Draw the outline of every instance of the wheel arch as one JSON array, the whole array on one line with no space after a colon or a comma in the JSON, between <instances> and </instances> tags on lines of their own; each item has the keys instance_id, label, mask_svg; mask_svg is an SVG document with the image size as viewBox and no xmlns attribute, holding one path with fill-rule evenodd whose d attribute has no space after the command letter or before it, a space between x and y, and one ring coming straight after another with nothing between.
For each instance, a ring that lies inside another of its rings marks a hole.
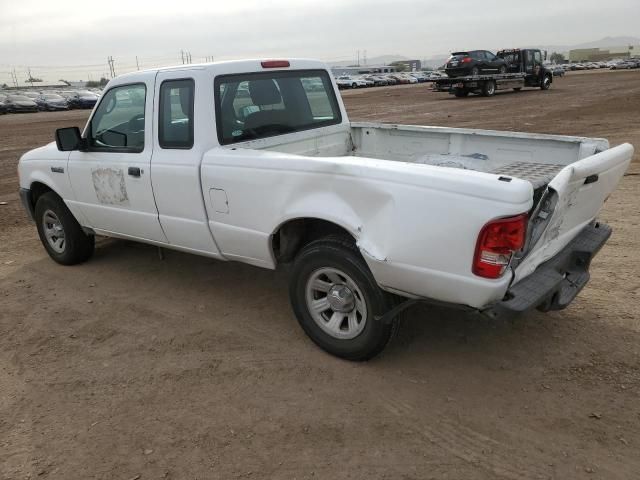
<instances>
[{"instance_id":1,"label":"wheel arch","mask_svg":"<svg viewBox=\"0 0 640 480\"><path fill-rule=\"evenodd\" d=\"M339 221L326 219L312 216L297 216L281 222L273 231L270 237L270 248L276 264L281 263L286 263L292 260L303 247L311 242L323 237L331 235L342 235L352 240L355 246L357 242L358 238L353 229Z\"/></svg>"}]
</instances>

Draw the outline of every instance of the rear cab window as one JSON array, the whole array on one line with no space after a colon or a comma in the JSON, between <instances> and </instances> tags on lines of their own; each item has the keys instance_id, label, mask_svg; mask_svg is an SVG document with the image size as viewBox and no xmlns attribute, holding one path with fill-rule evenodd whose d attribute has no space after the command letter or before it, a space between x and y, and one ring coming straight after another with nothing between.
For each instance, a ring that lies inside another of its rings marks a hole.
<instances>
[{"instance_id":1,"label":"rear cab window","mask_svg":"<svg viewBox=\"0 0 640 480\"><path fill-rule=\"evenodd\" d=\"M328 73L324 70L298 70L251 73L218 76L215 80L215 103L218 139L221 145L297 132L341 123L342 119L337 99Z\"/></svg>"}]
</instances>

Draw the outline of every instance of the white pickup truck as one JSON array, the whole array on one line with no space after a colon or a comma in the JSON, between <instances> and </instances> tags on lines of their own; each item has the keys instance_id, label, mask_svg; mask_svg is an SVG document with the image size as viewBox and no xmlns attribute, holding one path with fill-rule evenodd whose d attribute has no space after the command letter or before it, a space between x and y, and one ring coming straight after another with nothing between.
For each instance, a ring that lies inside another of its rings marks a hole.
<instances>
[{"instance_id":1,"label":"white pickup truck","mask_svg":"<svg viewBox=\"0 0 640 480\"><path fill-rule=\"evenodd\" d=\"M610 228L594 219L632 160L633 147L627 143L613 148L601 139L447 128L349 122L335 82L325 65L315 60L236 61L158 69L124 75L110 81L82 133L75 127L56 130L56 142L29 152L19 162L21 199L36 224L44 247L54 260L67 266L85 261L92 255L95 235L128 239L227 261L237 261L271 269L291 262L290 300L299 323L315 343L332 354L357 361L370 358L382 350L393 333L401 310L418 300L462 307L494 316L510 315L534 308L549 310L565 308L589 280L589 262L610 236Z\"/></svg>"}]
</instances>

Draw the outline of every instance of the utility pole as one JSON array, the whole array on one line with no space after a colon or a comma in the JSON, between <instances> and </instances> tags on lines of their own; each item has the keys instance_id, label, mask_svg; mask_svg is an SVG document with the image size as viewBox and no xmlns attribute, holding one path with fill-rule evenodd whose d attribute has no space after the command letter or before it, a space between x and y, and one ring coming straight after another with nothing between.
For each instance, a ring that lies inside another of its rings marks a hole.
<instances>
[{"instance_id":1,"label":"utility pole","mask_svg":"<svg viewBox=\"0 0 640 480\"><path fill-rule=\"evenodd\" d=\"M109 56L108 59L108 63L110 71L110 75L112 79L113 78L116 76L115 73L114 61L112 56Z\"/></svg>"},{"instance_id":2,"label":"utility pole","mask_svg":"<svg viewBox=\"0 0 640 480\"><path fill-rule=\"evenodd\" d=\"M368 51L364 50L364 58L363 60L364 66L367 66L367 52Z\"/></svg>"},{"instance_id":3,"label":"utility pole","mask_svg":"<svg viewBox=\"0 0 640 480\"><path fill-rule=\"evenodd\" d=\"M184 52L182 49L181 52L182 64L185 64L185 59Z\"/></svg>"},{"instance_id":4,"label":"utility pole","mask_svg":"<svg viewBox=\"0 0 640 480\"><path fill-rule=\"evenodd\" d=\"M139 71L140 69L139 64L138 57L136 54L136 62L137 70Z\"/></svg>"},{"instance_id":5,"label":"utility pole","mask_svg":"<svg viewBox=\"0 0 640 480\"><path fill-rule=\"evenodd\" d=\"M189 59L188 63L191 64L192 62L192 57L190 52L189 51L188 56Z\"/></svg>"},{"instance_id":6,"label":"utility pole","mask_svg":"<svg viewBox=\"0 0 640 480\"><path fill-rule=\"evenodd\" d=\"M360 50L357 50L357 66L360 66Z\"/></svg>"}]
</instances>

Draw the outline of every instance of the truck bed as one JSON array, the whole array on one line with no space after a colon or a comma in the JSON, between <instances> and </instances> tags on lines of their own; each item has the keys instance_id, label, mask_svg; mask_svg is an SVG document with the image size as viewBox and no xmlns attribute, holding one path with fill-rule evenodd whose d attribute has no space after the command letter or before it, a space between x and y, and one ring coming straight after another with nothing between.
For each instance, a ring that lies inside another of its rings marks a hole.
<instances>
[{"instance_id":1,"label":"truck bed","mask_svg":"<svg viewBox=\"0 0 640 480\"><path fill-rule=\"evenodd\" d=\"M438 167L477 171L522 179L530 182L536 191L548 184L562 168L608 148L608 142L602 139L452 128L412 126L389 124L359 123L353 122L349 130L336 128L332 131L328 129L320 136L310 134L307 138L286 142L283 136L258 140L243 144L247 147L315 157L330 157L351 156L428 165Z\"/></svg>"}]
</instances>

